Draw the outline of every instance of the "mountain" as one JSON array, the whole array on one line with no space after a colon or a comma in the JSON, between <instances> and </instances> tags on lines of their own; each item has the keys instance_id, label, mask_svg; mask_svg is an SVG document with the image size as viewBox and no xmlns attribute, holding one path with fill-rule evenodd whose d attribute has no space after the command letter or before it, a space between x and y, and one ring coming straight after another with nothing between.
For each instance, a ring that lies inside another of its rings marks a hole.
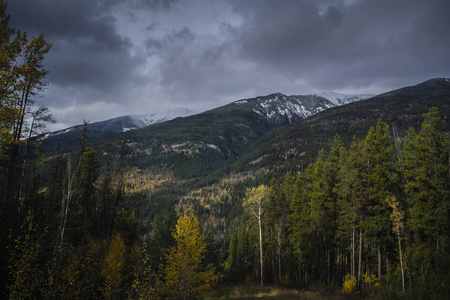
<instances>
[{"instance_id":1,"label":"mountain","mask_svg":"<svg viewBox=\"0 0 450 300\"><path fill-rule=\"evenodd\" d=\"M230 128L219 129L214 133L223 137L221 141L214 143L222 145L227 141L222 151L228 155L232 153L239 153L251 141L277 126L294 123L314 115L317 113L347 102L365 99L367 95L352 96L333 93L327 93L323 96L335 95L329 99L316 95L295 95L289 96L279 93L275 93L270 95L247 99L242 99L221 107L203 113L198 116L193 116L194 112L184 108L177 109L155 114L127 115L99 122L88 124L88 139L95 142L131 130L169 121L181 117L191 117L185 121L195 123L197 119L206 122L195 125L182 125L188 127L181 129L186 132L194 130L206 124L217 124L216 129L226 118L237 119ZM44 138L47 143L46 149L50 152L56 147L64 152L74 151L79 143L79 138L82 125L78 125L66 129L46 134ZM151 133L159 134L154 131L166 132L171 125L150 128ZM247 134L241 136L239 132L247 128ZM228 140L223 134L232 136L232 140ZM172 138L169 133L168 138ZM338 97L342 100L337 101Z\"/></svg>"},{"instance_id":2,"label":"mountain","mask_svg":"<svg viewBox=\"0 0 450 300\"><path fill-rule=\"evenodd\" d=\"M258 164L251 165L251 169L269 165L286 170L301 167L312 161L320 149L329 150L336 134L341 135L344 145L349 146L355 137L359 139L364 138L371 126L375 126L379 118L390 126L391 135L401 141L402 137L406 136L408 129L412 127L418 130L423 122L423 114L428 112L430 108L435 107L439 109L441 116L445 118L444 130L450 131L450 79L442 78L436 78L416 85L395 90L375 96L363 101L356 102L326 110L293 125L269 132L249 148L246 155L239 158L233 165L238 169L248 169L250 162L258 161Z\"/></svg>"},{"instance_id":3,"label":"mountain","mask_svg":"<svg viewBox=\"0 0 450 300\"><path fill-rule=\"evenodd\" d=\"M291 124L307 118L317 113L333 107L342 105L357 101L363 100L373 96L368 94L362 95L347 95L329 92L325 94L325 92L320 94L304 95L295 95L287 96L280 93L276 93L266 96L240 100L233 103L236 105L244 105L251 106L253 111L270 123L279 125L286 124Z\"/></svg>"},{"instance_id":4,"label":"mountain","mask_svg":"<svg viewBox=\"0 0 450 300\"><path fill-rule=\"evenodd\" d=\"M381 118L390 125L393 135L404 136L409 127L418 127L422 122L422 115L435 105L444 117L450 115L450 83L448 79L433 79L417 85L400 89L366 99L368 95L356 97L345 97L330 93L325 94L329 99L317 95L289 96L279 93L248 99L242 99L221 107L201 113L115 134L99 134L94 130L88 129L88 142L100 153L99 158L103 162L121 157L123 165L142 169L151 168L164 168L172 171L176 177L185 179L200 178L218 178L220 172L238 172L266 168L283 170L300 168L312 160L320 149L329 149L335 133L341 135L345 145L349 145L355 136L363 139L370 127L376 125L377 120ZM52 145L62 145L66 152L79 149L79 133L72 131L58 136L60 142ZM121 124L116 128L129 128L127 124ZM346 102L352 103L337 106ZM361 99L365 100L352 102Z\"/></svg>"},{"instance_id":5,"label":"mountain","mask_svg":"<svg viewBox=\"0 0 450 300\"><path fill-rule=\"evenodd\" d=\"M156 113L135 114L122 116L102 121L92 123L88 123L88 139L96 141L95 140L106 138L134 129L138 129L147 126L179 118L190 116L197 113L186 108L178 108ZM79 146L79 141L83 125L77 125L65 129L48 133L37 139L45 140L46 150L49 154L55 151L70 152Z\"/></svg>"},{"instance_id":6,"label":"mountain","mask_svg":"<svg viewBox=\"0 0 450 300\"><path fill-rule=\"evenodd\" d=\"M186 117L197 113L186 108L178 108L157 113L135 114L122 116L102 121L91 123L89 123L89 130L92 131L102 132L105 134L115 134L127 131L133 129L138 129L153 124L168 121L180 117ZM77 125L75 126L46 134L43 138L48 138L61 135L76 130L80 130L83 125Z\"/></svg>"}]
</instances>

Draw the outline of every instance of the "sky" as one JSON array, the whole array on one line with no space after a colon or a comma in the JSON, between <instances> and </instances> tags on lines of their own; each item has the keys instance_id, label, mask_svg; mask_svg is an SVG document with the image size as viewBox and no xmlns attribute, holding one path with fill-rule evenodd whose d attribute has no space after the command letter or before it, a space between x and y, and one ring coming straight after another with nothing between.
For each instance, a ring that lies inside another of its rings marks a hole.
<instances>
[{"instance_id":1,"label":"sky","mask_svg":"<svg viewBox=\"0 0 450 300\"><path fill-rule=\"evenodd\" d=\"M279 92L289 95L302 95L326 91L354 94L369 93L376 94L411 85L436 77L450 77L450 0L188 0L9 0L7 12L11 17L10 26L34 36L44 32L46 41L53 45L44 62L44 67L50 71L46 79L49 87L36 101L49 107L57 120L56 124L49 126L50 130L62 129L87 121L94 122L128 114L150 113L182 107L199 112L227 104L233 101Z\"/></svg>"}]
</instances>

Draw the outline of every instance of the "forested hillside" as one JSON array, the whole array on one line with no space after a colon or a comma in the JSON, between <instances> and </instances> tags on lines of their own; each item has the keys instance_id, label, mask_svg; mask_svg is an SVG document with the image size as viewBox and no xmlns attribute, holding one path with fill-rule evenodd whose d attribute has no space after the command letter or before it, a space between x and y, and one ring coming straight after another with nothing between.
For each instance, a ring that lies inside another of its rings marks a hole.
<instances>
[{"instance_id":1,"label":"forested hillside","mask_svg":"<svg viewBox=\"0 0 450 300\"><path fill-rule=\"evenodd\" d=\"M0 124L0 298L21 299L196 299L227 295L230 286L273 286L301 290L327 291L328 295L398 299L447 298L450 294L450 148L449 123L450 83L448 79L435 79L369 99L329 109L305 119L282 119L283 114L269 120L261 117L246 103L234 103L202 114L158 124L112 136L90 136L88 123L65 148L56 143L51 151L45 140L35 138L52 118L49 109L32 105L45 88L44 57L51 48L42 34L34 39L10 27L5 4L0 2L1 61ZM275 94L251 100L258 105L283 96Z\"/></svg>"}]
</instances>

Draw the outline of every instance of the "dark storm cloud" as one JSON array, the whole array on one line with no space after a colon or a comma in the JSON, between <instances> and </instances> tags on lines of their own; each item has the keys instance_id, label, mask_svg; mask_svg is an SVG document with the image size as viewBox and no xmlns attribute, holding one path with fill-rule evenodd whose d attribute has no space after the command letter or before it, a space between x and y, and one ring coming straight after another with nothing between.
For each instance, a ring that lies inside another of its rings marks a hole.
<instances>
[{"instance_id":1,"label":"dark storm cloud","mask_svg":"<svg viewBox=\"0 0 450 300\"><path fill-rule=\"evenodd\" d=\"M8 4L8 13L12 15L11 24L16 27L33 35L44 32L47 41L53 44L51 52L46 59L46 66L50 71L48 80L53 85L66 88L68 92L75 90L79 92L83 90L89 91L99 97L104 97L118 92L119 88L127 84L124 78L133 78L133 72L138 63L137 58L133 58L130 54L131 45L128 39L117 35L115 21L109 12L107 3L87 0L81 1L35 0L31 1L25 0L16 0ZM49 105L68 105L61 99L51 99L47 99ZM89 102L93 100L91 96L76 98L76 102ZM115 97L108 97L113 102Z\"/></svg>"},{"instance_id":2,"label":"dark storm cloud","mask_svg":"<svg viewBox=\"0 0 450 300\"><path fill-rule=\"evenodd\" d=\"M450 77L450 0L232 0L208 1L188 0L13 0L8 5L12 25L33 35L44 32L47 40L54 45L44 64L51 72L48 78L50 87L42 101L54 110L58 119L69 126L85 118L95 121L130 113L151 112L182 106L198 111L219 106L238 99L278 92L289 94L301 94L319 91L333 91L351 93L376 93L417 83L435 77Z\"/></svg>"},{"instance_id":3,"label":"dark storm cloud","mask_svg":"<svg viewBox=\"0 0 450 300\"><path fill-rule=\"evenodd\" d=\"M330 1L328 7L315 5L324 2L300 1L260 1L255 6L243 5L236 6L248 16L245 26L246 31L242 38L242 57L254 61L262 66L278 70L283 69L285 73L295 77L304 78L312 85L330 89L343 88L351 82L355 86L363 84L368 85L385 78L401 81L421 80L447 72L450 66L448 55L450 48L450 40L448 30L450 26L450 1L442 0L421 1L401 0L396 1L386 0L376 1L342 1Z\"/></svg>"},{"instance_id":4,"label":"dark storm cloud","mask_svg":"<svg viewBox=\"0 0 450 300\"><path fill-rule=\"evenodd\" d=\"M180 0L130 0L132 1L127 1L129 5L135 9L146 8L154 10L163 9L168 9L172 8L173 4L179 1ZM122 0L103 0L104 5L108 6L122 4L125 2Z\"/></svg>"}]
</instances>

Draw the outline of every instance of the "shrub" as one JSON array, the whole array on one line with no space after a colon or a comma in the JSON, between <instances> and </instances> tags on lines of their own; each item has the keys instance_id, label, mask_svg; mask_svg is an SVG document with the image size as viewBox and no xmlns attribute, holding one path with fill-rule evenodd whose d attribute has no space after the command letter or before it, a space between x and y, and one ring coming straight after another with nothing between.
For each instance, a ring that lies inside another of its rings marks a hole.
<instances>
[{"instance_id":1,"label":"shrub","mask_svg":"<svg viewBox=\"0 0 450 300\"><path fill-rule=\"evenodd\" d=\"M345 280L343 284L342 291L345 294L350 294L354 292L356 288L356 278L353 276L349 274L348 273L345 277Z\"/></svg>"}]
</instances>

